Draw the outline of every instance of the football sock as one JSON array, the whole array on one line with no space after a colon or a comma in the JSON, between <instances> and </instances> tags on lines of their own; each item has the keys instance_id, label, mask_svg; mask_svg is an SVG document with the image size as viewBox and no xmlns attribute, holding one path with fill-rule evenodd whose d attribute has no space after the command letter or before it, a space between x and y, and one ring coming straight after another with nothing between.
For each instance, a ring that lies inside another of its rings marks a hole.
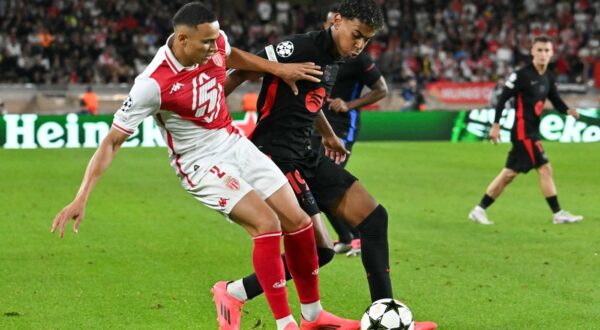
<instances>
[{"instance_id":1,"label":"football sock","mask_svg":"<svg viewBox=\"0 0 600 330\"><path fill-rule=\"evenodd\" d=\"M557 212L561 211L557 197L557 195L553 195L555 196L547 197L546 200L553 213L557 213Z\"/></svg>"},{"instance_id":2,"label":"football sock","mask_svg":"<svg viewBox=\"0 0 600 330\"><path fill-rule=\"evenodd\" d=\"M479 206L483 208L484 209L486 209L496 200L487 194L485 194L481 200L479 204Z\"/></svg>"},{"instance_id":3,"label":"football sock","mask_svg":"<svg viewBox=\"0 0 600 330\"><path fill-rule=\"evenodd\" d=\"M360 236L362 255L361 253L362 262L367 273L367 276L372 302L383 298L393 298L392 287L389 272L389 252L387 236L388 215L385 209L382 205L378 205L372 213L357 226Z\"/></svg>"},{"instance_id":4,"label":"football sock","mask_svg":"<svg viewBox=\"0 0 600 330\"><path fill-rule=\"evenodd\" d=\"M283 330L290 322L296 323L292 315L289 315L285 317L280 319L278 319L276 320L277 328L279 330Z\"/></svg>"},{"instance_id":5,"label":"football sock","mask_svg":"<svg viewBox=\"0 0 600 330\"><path fill-rule=\"evenodd\" d=\"M308 321L311 322L315 321L318 317L323 308L322 307L320 301L317 301L312 303L306 304L301 304L301 313L303 318Z\"/></svg>"},{"instance_id":6,"label":"football sock","mask_svg":"<svg viewBox=\"0 0 600 330\"><path fill-rule=\"evenodd\" d=\"M257 278L255 272L239 280L230 283L227 288L229 293L230 294L237 299L244 301L249 300L263 293L262 288ZM332 260L335 254L334 249L323 247L317 247L317 252L319 260L319 267L324 266ZM287 267L287 263L285 261L285 255L280 255L284 262L286 280L293 279Z\"/></svg>"},{"instance_id":7,"label":"football sock","mask_svg":"<svg viewBox=\"0 0 600 330\"><path fill-rule=\"evenodd\" d=\"M299 299L302 304L306 304L313 303L319 300L318 274L319 264L314 234L314 229L312 221L309 224L295 231L284 234L284 251L287 265L295 284Z\"/></svg>"},{"instance_id":8,"label":"football sock","mask_svg":"<svg viewBox=\"0 0 600 330\"><path fill-rule=\"evenodd\" d=\"M252 258L255 272L259 281L265 289L265 295L275 319L280 319L291 315L287 297L287 291L285 283L285 275L283 263L280 256L280 246L281 232L272 232L259 235L253 238L254 242L254 246Z\"/></svg>"},{"instance_id":9,"label":"football sock","mask_svg":"<svg viewBox=\"0 0 600 330\"><path fill-rule=\"evenodd\" d=\"M227 292L232 296L237 299L241 301L245 301L248 300L247 293L246 295L246 291L244 288L243 282L242 280L239 280L228 283L227 288Z\"/></svg>"},{"instance_id":10,"label":"football sock","mask_svg":"<svg viewBox=\"0 0 600 330\"><path fill-rule=\"evenodd\" d=\"M350 230L348 225L346 223L327 212L324 211L327 217L327 218L338 235L339 241L341 243L350 244L353 238L353 234Z\"/></svg>"}]
</instances>

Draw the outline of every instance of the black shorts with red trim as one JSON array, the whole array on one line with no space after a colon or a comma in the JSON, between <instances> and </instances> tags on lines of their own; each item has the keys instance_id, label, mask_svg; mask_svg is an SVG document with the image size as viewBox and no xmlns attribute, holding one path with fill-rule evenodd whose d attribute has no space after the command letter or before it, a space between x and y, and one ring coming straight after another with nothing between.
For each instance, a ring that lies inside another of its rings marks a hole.
<instances>
[{"instance_id":1,"label":"black shorts with red trim","mask_svg":"<svg viewBox=\"0 0 600 330\"><path fill-rule=\"evenodd\" d=\"M505 167L520 173L527 173L533 168L537 168L549 162L539 139L537 138L524 138L526 139L512 141L512 149L509 151Z\"/></svg>"},{"instance_id":2,"label":"black shorts with red trim","mask_svg":"<svg viewBox=\"0 0 600 330\"><path fill-rule=\"evenodd\" d=\"M273 159L275 163L282 171L287 178L295 193L300 205L309 216L312 216L319 213L321 209L327 209L334 202L343 196L343 195L357 179L345 169L337 165L327 157L320 157L315 166L309 166L300 162L296 162L278 161Z\"/></svg>"}]
</instances>

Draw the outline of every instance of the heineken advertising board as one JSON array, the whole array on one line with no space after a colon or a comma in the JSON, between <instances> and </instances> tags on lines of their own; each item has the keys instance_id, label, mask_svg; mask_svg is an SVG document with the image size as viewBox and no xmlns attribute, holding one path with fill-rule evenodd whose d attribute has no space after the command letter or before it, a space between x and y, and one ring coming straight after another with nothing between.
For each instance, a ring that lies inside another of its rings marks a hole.
<instances>
[{"instance_id":1,"label":"heineken advertising board","mask_svg":"<svg viewBox=\"0 0 600 330\"><path fill-rule=\"evenodd\" d=\"M362 112L361 127L359 140L402 140L425 141L478 141L486 138L494 117L494 109L476 109L471 111L451 112L446 111L410 112ZM113 117L109 115L94 116L72 114L56 116L44 116L33 114L8 114L0 117L0 147L7 149L65 148L96 148L110 129ZM540 127L541 137L546 140L565 142L600 142L600 117L597 109L578 109L582 114L580 120L554 112L546 112L542 117ZM142 122L135 133L125 142L124 147L148 147L165 146L160 132L153 118L149 117ZM233 113L234 125L247 134L254 128L256 121L256 113ZM506 142L510 140L510 130L514 124L514 110L505 110L501 122L501 139Z\"/></svg>"}]
</instances>

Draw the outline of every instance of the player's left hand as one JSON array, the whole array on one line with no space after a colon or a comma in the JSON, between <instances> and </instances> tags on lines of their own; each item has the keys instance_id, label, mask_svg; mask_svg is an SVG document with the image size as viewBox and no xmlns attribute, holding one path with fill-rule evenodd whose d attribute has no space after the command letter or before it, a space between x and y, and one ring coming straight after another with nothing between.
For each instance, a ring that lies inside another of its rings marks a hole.
<instances>
[{"instance_id":1,"label":"player's left hand","mask_svg":"<svg viewBox=\"0 0 600 330\"><path fill-rule=\"evenodd\" d=\"M567 110L567 114L572 116L576 119L578 120L580 118L580 114L578 113L576 109L571 108Z\"/></svg>"},{"instance_id":2,"label":"player's left hand","mask_svg":"<svg viewBox=\"0 0 600 330\"><path fill-rule=\"evenodd\" d=\"M325 150L325 155L329 158L333 160L337 164L342 163L351 152L346 149L342 140L339 137L335 136L330 138L323 138L323 143Z\"/></svg>"},{"instance_id":3,"label":"player's left hand","mask_svg":"<svg viewBox=\"0 0 600 330\"><path fill-rule=\"evenodd\" d=\"M349 108L346 102L340 98L336 98L334 99L329 99L327 100L331 103L329 105L329 109L330 109L337 113L344 112L348 112Z\"/></svg>"},{"instance_id":4,"label":"player's left hand","mask_svg":"<svg viewBox=\"0 0 600 330\"><path fill-rule=\"evenodd\" d=\"M324 73L320 69L320 67L312 62L305 62L303 63L289 63L281 64L277 74L284 82L290 86L294 94L294 95L298 95L298 88L295 83L299 80L304 80L317 83L321 80L316 76L320 76Z\"/></svg>"}]
</instances>

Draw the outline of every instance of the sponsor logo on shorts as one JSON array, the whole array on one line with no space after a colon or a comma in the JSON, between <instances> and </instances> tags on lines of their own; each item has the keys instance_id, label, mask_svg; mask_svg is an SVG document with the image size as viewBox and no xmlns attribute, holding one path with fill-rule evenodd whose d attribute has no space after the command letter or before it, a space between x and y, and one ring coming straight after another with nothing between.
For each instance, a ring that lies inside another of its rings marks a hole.
<instances>
[{"instance_id":1,"label":"sponsor logo on shorts","mask_svg":"<svg viewBox=\"0 0 600 330\"><path fill-rule=\"evenodd\" d=\"M314 275L314 276L318 275L319 271L318 267L317 269L313 270L312 275Z\"/></svg>"},{"instance_id":2,"label":"sponsor logo on shorts","mask_svg":"<svg viewBox=\"0 0 600 330\"><path fill-rule=\"evenodd\" d=\"M238 180L234 178L230 177L226 179L226 186L230 189L236 191L240 189L240 184Z\"/></svg>"},{"instance_id":3,"label":"sponsor logo on shorts","mask_svg":"<svg viewBox=\"0 0 600 330\"><path fill-rule=\"evenodd\" d=\"M282 280L278 281L273 284L273 288L280 289L278 288L282 288L286 286L286 282L283 278Z\"/></svg>"}]
</instances>

